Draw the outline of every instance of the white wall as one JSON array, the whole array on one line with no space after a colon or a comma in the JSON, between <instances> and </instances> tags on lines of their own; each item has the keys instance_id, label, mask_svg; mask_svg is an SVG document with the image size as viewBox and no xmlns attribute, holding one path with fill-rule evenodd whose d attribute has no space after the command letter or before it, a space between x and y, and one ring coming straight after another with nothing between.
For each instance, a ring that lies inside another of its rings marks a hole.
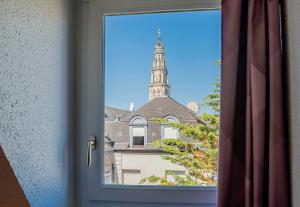
<instances>
[{"instance_id":1,"label":"white wall","mask_svg":"<svg viewBox=\"0 0 300 207\"><path fill-rule=\"evenodd\" d=\"M33 207L67 207L71 201L72 190L70 158L70 131L71 127L69 103L70 99L71 61L71 25L72 5L71 0L0 0L0 142L30 202Z\"/></svg>"},{"instance_id":2,"label":"white wall","mask_svg":"<svg viewBox=\"0 0 300 207\"><path fill-rule=\"evenodd\" d=\"M123 180L123 173L131 170L140 171L140 174L136 175L133 180L132 178L130 184L135 184L135 185L139 184L140 180L147 177L154 175L156 176L163 177L166 175L166 171L181 171L185 172L186 170L184 167L177 165L171 163L170 161L162 159L162 155L157 153L146 153L122 152L120 153L114 153L115 155L116 164L118 175L119 183L122 184ZM127 184L126 179L124 184Z\"/></svg>"},{"instance_id":3,"label":"white wall","mask_svg":"<svg viewBox=\"0 0 300 207\"><path fill-rule=\"evenodd\" d=\"M300 206L300 199L299 195L300 189L300 127L299 129L300 123L300 11L300 4L299 0L286 0L287 17L288 27L288 49L289 71L290 99L290 105L291 127L291 138L290 147L291 153L292 185L293 206L296 207Z\"/></svg>"}]
</instances>

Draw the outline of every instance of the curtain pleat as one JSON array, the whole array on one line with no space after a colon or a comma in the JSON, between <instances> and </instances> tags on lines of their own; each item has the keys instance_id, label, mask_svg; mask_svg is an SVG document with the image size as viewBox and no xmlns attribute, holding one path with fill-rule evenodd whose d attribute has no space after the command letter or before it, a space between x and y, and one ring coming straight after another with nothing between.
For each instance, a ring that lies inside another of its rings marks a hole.
<instances>
[{"instance_id":1,"label":"curtain pleat","mask_svg":"<svg viewBox=\"0 0 300 207\"><path fill-rule=\"evenodd\" d=\"M290 198L287 141L286 113L284 103L284 83L282 62L280 19L280 5L279 0L223 0L222 5L222 57L221 90L220 139L218 189L218 206L223 207L233 207L237 206L246 207L285 207L290 206Z\"/></svg>"}]
</instances>

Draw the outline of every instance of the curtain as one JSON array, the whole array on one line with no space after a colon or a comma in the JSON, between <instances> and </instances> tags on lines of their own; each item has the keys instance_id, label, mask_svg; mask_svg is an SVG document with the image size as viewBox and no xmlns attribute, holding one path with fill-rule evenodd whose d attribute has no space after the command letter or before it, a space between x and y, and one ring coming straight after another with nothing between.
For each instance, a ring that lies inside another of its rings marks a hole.
<instances>
[{"instance_id":1,"label":"curtain","mask_svg":"<svg viewBox=\"0 0 300 207\"><path fill-rule=\"evenodd\" d=\"M3 207L28 207L30 206L23 192L13 171L0 145L0 206Z\"/></svg>"},{"instance_id":2,"label":"curtain","mask_svg":"<svg viewBox=\"0 0 300 207\"><path fill-rule=\"evenodd\" d=\"M280 20L280 0L223 0L222 5L222 57L221 90L220 135L218 191L218 207L283 207L290 206L289 171L287 148L287 132L285 96L282 60Z\"/></svg>"}]
</instances>

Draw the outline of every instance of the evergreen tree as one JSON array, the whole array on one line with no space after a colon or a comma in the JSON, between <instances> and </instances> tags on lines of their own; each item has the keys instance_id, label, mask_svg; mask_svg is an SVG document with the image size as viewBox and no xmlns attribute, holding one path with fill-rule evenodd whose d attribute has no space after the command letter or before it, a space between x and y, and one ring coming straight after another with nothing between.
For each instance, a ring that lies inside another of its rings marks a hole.
<instances>
[{"instance_id":1,"label":"evergreen tree","mask_svg":"<svg viewBox=\"0 0 300 207\"><path fill-rule=\"evenodd\" d=\"M170 122L164 119L153 119L150 121L158 122L165 125L169 125L180 132L181 136L185 136L190 138L189 142L181 139L176 139L172 138L168 139L159 139L152 144L157 147L167 154L162 156L162 159L167 160L174 164L182 166L186 168L187 172L185 176L173 175L174 179L173 181L168 180L166 177L152 176L144 178L139 183L146 183L172 186L173 185L185 186L204 185L212 186L217 184L217 172L218 150L219 128L220 95L220 81L218 78L214 84L215 86L211 94L204 98L203 103L211 109L211 112L202 113L199 118L206 124L202 124L195 125Z\"/></svg>"}]
</instances>

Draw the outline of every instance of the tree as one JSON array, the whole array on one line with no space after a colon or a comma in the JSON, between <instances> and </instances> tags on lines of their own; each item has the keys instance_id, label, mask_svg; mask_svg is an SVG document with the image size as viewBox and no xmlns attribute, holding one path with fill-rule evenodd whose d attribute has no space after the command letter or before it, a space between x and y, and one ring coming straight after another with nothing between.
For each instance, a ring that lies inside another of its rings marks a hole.
<instances>
[{"instance_id":1,"label":"tree","mask_svg":"<svg viewBox=\"0 0 300 207\"><path fill-rule=\"evenodd\" d=\"M181 124L168 121L164 119L152 119L151 121L157 122L161 124L169 125L173 128L178 129L181 135L189 137L191 141L185 141L181 139L159 139L152 144L167 154L161 158L184 167L188 170L186 176L178 176L174 175L174 181L169 181L166 177L152 176L144 178L139 183L148 183L164 185L178 185L182 186L205 185L217 185L217 171L218 149L219 127L220 96L220 81L218 78L214 84L215 88L213 90L208 96L204 98L203 103L211 109L211 112L204 113L199 117L205 124L192 125L190 124Z\"/></svg>"}]
</instances>

